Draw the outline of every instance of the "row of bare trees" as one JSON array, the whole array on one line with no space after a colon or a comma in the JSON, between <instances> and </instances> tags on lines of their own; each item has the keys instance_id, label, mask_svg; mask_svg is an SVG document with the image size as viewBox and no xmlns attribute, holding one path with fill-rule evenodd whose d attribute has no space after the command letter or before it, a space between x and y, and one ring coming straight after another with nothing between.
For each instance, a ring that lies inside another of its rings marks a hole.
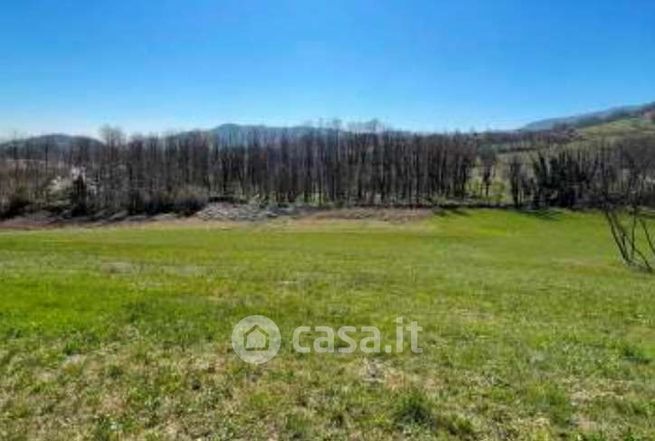
<instances>
[{"instance_id":1,"label":"row of bare trees","mask_svg":"<svg viewBox=\"0 0 655 441\"><path fill-rule=\"evenodd\" d=\"M625 139L613 142L597 141L564 148L544 147L522 155L512 155L507 164L507 177L513 204L518 208L529 206L533 208L561 207L565 208L588 207L600 208L609 201L616 205L626 205L638 187L639 189L639 204L651 206L655 205L655 196L650 185L655 177L655 137Z\"/></svg>"},{"instance_id":2,"label":"row of bare trees","mask_svg":"<svg viewBox=\"0 0 655 441\"><path fill-rule=\"evenodd\" d=\"M300 134L292 132L274 136L253 132L238 143L224 142L207 131L165 136L134 136L129 139L117 128L104 128L101 133L102 142L80 137L65 145L50 137L5 144L0 150L0 210L14 212L27 205L37 208L70 209L76 213L126 210L133 213L194 209L212 199L230 199L275 204L286 203L364 205L430 205L443 201L476 198L489 201L491 188L500 182L500 200L509 199L517 208L578 207L598 206L609 199L625 201L637 182L643 184L653 177L651 159L655 148L653 139L633 139L611 144L600 142L563 149L554 138L497 134L473 135L421 135L378 130L347 131L332 129L309 130ZM504 142L520 152L498 158L496 142ZM654 205L653 196L645 190L640 193L640 204Z\"/></svg>"},{"instance_id":3,"label":"row of bare trees","mask_svg":"<svg viewBox=\"0 0 655 441\"><path fill-rule=\"evenodd\" d=\"M528 156L513 156L508 165L508 178L514 205L518 207L530 206L534 208L561 207L571 208L580 207L593 207L601 210L606 218L612 237L622 259L628 265L651 272L655 271L655 236L651 231L655 216L655 138L632 138L611 143L599 142L566 149L541 149Z\"/></svg>"},{"instance_id":4,"label":"row of bare trees","mask_svg":"<svg viewBox=\"0 0 655 441\"><path fill-rule=\"evenodd\" d=\"M102 131L102 143L80 137L70 147L62 148L42 139L39 143L9 143L0 153L0 196L5 212L13 213L28 205L39 208L69 210L74 214L126 210L132 213L153 213L167 211L194 211L211 199L232 199L274 204L286 203L364 205L415 205L432 204L440 198L465 198L472 171L476 163L479 140L465 135L427 136L395 132L354 132L332 129L308 131L302 134L290 133L268 138L254 132L248 141L239 145L224 145L209 133L200 132L166 136L134 136L128 140L120 130L107 128Z\"/></svg>"}]
</instances>

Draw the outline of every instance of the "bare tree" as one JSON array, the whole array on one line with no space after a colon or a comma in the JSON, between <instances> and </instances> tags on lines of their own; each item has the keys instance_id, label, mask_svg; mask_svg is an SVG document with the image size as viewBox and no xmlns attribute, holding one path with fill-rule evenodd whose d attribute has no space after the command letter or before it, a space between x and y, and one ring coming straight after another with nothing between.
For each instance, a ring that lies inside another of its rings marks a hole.
<instances>
[{"instance_id":1,"label":"bare tree","mask_svg":"<svg viewBox=\"0 0 655 441\"><path fill-rule=\"evenodd\" d=\"M492 182L495 176L495 174L497 159L496 153L493 149L487 148L480 153L481 171L481 178L483 190L482 192L485 199L489 199L489 193Z\"/></svg>"},{"instance_id":2,"label":"bare tree","mask_svg":"<svg viewBox=\"0 0 655 441\"><path fill-rule=\"evenodd\" d=\"M515 208L521 208L527 195L529 192L527 183L528 181L521 158L517 155L513 155L510 160L508 167L508 174L507 178L509 182L512 201Z\"/></svg>"},{"instance_id":3,"label":"bare tree","mask_svg":"<svg viewBox=\"0 0 655 441\"><path fill-rule=\"evenodd\" d=\"M652 212L644 206L652 202L655 197L655 154L653 150L655 144L650 140L643 140L628 141L621 145L614 162L610 165L616 169L612 173L607 173L601 187L602 209L610 229L612 237L623 260L627 265L635 267L651 272L655 270L655 245L649 224L652 220ZM618 185L612 185L611 179L619 176L623 177Z\"/></svg>"}]
</instances>

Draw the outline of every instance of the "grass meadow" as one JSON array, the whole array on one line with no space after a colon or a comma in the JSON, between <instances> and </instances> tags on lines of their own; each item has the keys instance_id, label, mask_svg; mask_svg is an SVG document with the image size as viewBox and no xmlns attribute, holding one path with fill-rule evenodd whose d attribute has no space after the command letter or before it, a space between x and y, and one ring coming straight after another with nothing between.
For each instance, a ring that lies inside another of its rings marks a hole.
<instances>
[{"instance_id":1,"label":"grass meadow","mask_svg":"<svg viewBox=\"0 0 655 441\"><path fill-rule=\"evenodd\" d=\"M564 212L525 214L509 211L469 210L395 223L376 220L297 219L248 224L187 222L157 223L126 227L76 228L30 231L0 231L0 440L143 439L393 439L648 440L655 432L655 278L622 266L601 215ZM394 335L396 316L417 321L423 329L418 338L424 353L338 354L297 354L291 349L291 331L299 325L378 326L384 335ZM278 324L284 338L279 356L261 366L245 364L230 347L231 329L243 316L265 314Z\"/></svg>"}]
</instances>

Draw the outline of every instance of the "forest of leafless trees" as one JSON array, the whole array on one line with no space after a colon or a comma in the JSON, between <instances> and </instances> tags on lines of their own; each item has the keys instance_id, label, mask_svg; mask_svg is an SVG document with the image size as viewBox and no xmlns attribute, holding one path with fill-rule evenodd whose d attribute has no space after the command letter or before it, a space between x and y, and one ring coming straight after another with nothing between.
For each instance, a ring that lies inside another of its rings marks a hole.
<instances>
[{"instance_id":1,"label":"forest of leafless trees","mask_svg":"<svg viewBox=\"0 0 655 441\"><path fill-rule=\"evenodd\" d=\"M538 148L522 158L516 155L511 156L507 166L512 202L515 207L545 208L554 207L572 208L583 207L603 208L609 204L613 206L639 205L655 208L655 139L651 137L640 138L624 139L612 142L598 141L582 143L570 148Z\"/></svg>"},{"instance_id":2,"label":"forest of leafless trees","mask_svg":"<svg viewBox=\"0 0 655 441\"><path fill-rule=\"evenodd\" d=\"M155 136L126 138L119 130L106 128L102 132L102 143L91 142L88 138L81 138L70 148L59 152L45 139L36 144L12 142L3 149L0 182L5 214L15 214L29 205L37 205L46 209L56 209L58 205L74 214L126 210L132 213L155 213L169 211L192 212L211 200L257 201L264 204L279 204L408 205L431 204L438 198L465 198L478 147L474 139L466 136L423 136L384 132L350 132L335 130L312 130L300 136L286 134L271 139L254 133L243 145L222 145L210 136L201 132L161 137Z\"/></svg>"},{"instance_id":3,"label":"forest of leafless trees","mask_svg":"<svg viewBox=\"0 0 655 441\"><path fill-rule=\"evenodd\" d=\"M653 139L637 139L609 142L578 143L575 147L562 147L570 141L567 134L525 134L509 133L426 135L377 129L347 130L332 128L283 132L276 134L253 132L236 142L221 141L209 132L193 132L163 136L125 136L119 129L106 127L101 132L101 141L80 137L64 149L50 137L9 141L0 148L0 212L5 218L29 211L44 210L73 217L94 214L107 215L121 211L133 214L152 214L164 212L192 213L211 201L237 201L273 205L300 204L318 206L432 206L449 203L514 206L518 208L577 207L600 207L631 192L637 180L641 187L639 204L655 205L653 188L655 143Z\"/></svg>"}]
</instances>

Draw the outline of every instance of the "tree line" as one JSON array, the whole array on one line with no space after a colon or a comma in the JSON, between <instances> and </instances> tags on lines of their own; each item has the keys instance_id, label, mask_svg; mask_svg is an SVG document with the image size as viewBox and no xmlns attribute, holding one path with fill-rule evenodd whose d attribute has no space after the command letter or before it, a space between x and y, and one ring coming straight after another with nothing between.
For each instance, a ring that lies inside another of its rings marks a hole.
<instances>
[{"instance_id":1,"label":"tree line","mask_svg":"<svg viewBox=\"0 0 655 441\"><path fill-rule=\"evenodd\" d=\"M577 207L599 206L604 196L620 194L632 185L635 166L647 164L655 149L652 139L634 139L611 143L599 141L570 147L571 134L567 132L428 135L370 128L343 130L338 127L276 133L252 131L235 141L220 139L209 132L194 132L161 136L126 136L117 128L106 127L101 130L101 141L80 137L65 146L51 136L7 143L0 149L0 214L10 217L28 210L47 210L70 215L108 214L123 211L133 214L171 212L192 213L211 201L236 201L266 204L301 204L323 206L432 206L444 203L512 205L518 208ZM639 173L651 179L653 175L651 165ZM644 203L655 204L652 194L642 198Z\"/></svg>"},{"instance_id":2,"label":"tree line","mask_svg":"<svg viewBox=\"0 0 655 441\"><path fill-rule=\"evenodd\" d=\"M543 147L535 150L526 156L515 155L510 158L507 165L511 196L513 205L518 208L547 208L551 207L572 208L584 207L601 208L606 204L625 205L634 200L634 194L639 193L638 203L643 206L655 207L655 137L638 137L616 140L611 142L602 140L578 144L573 147L563 148Z\"/></svg>"},{"instance_id":3,"label":"tree line","mask_svg":"<svg viewBox=\"0 0 655 441\"><path fill-rule=\"evenodd\" d=\"M102 132L102 144L81 137L65 149L59 149L45 139L37 143L9 143L2 149L0 161L0 196L5 214L15 214L26 207L67 210L77 215L124 210L134 214L171 211L192 212L211 200L255 201L265 204L421 205L433 203L438 198L463 198L476 160L477 142L474 138L461 135L444 136L434 135L427 136L386 131L349 132L336 129L308 131L300 135L290 133L268 138L253 131L248 141L238 145L220 142L205 131L165 136L133 136L128 140L119 129L105 128Z\"/></svg>"}]
</instances>

